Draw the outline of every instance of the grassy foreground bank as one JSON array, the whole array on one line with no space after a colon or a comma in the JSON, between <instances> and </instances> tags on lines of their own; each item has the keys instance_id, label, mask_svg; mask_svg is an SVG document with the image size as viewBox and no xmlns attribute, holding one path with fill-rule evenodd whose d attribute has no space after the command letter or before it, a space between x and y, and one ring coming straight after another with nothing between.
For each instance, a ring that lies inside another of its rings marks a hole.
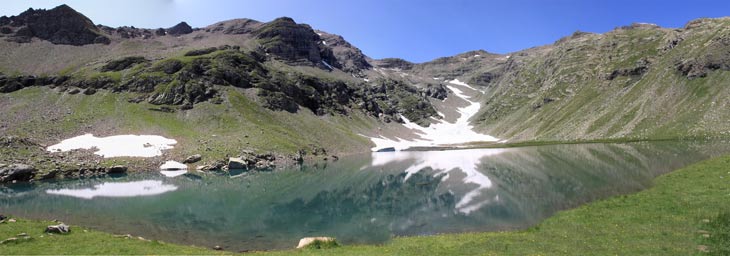
<instances>
[{"instance_id":1,"label":"grassy foreground bank","mask_svg":"<svg viewBox=\"0 0 730 256\"><path fill-rule=\"evenodd\" d=\"M571 210L560 212L537 226L524 231L472 233L419 237L409 237L397 238L382 246L347 246L325 250L310 250L261 252L265 254L282 255L298 254L337 255L507 255L689 255L697 254L730 255L730 177L730 155L701 162L656 178L654 187L633 195L619 196L596 202ZM43 228L50 223L20 220L16 223L0 224L0 240L25 232L35 238L28 241L0 245L1 254L214 254L219 252L206 249L121 238L98 232L84 232L77 226L71 234L40 237Z\"/></svg>"}]
</instances>

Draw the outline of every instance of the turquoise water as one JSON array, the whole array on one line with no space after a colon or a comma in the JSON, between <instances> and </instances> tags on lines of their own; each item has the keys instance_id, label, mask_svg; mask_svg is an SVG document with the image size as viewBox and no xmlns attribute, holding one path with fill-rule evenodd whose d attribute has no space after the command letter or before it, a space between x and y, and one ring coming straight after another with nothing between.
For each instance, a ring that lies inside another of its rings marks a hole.
<instances>
[{"instance_id":1,"label":"turquoise water","mask_svg":"<svg viewBox=\"0 0 730 256\"><path fill-rule=\"evenodd\" d=\"M701 160L730 152L728 142L642 142L626 144L596 144L558 145L501 149L482 149L422 152L388 152L345 157L335 162L320 163L295 169L234 175L215 175L192 172L172 178L153 172L114 177L30 184L17 184L0 188L0 213L39 219L58 219L66 222L116 234L128 234L170 242L210 246L219 245L230 251L260 250L294 248L300 238L308 236L334 236L343 244L382 243L395 236L427 235L456 232L505 230L525 228L536 224L558 211L612 195L636 192L649 187L653 177Z\"/></svg>"}]
</instances>

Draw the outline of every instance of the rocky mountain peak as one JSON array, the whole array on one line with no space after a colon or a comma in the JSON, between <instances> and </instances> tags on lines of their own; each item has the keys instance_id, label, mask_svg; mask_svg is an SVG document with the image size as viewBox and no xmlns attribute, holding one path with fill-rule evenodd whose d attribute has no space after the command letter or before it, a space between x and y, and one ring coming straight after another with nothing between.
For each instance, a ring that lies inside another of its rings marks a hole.
<instances>
[{"instance_id":1,"label":"rocky mountain peak","mask_svg":"<svg viewBox=\"0 0 730 256\"><path fill-rule=\"evenodd\" d=\"M183 21L170 28L166 29L167 34L176 36L179 35L189 34L193 32L193 31L192 27L185 22Z\"/></svg>"},{"instance_id":2,"label":"rocky mountain peak","mask_svg":"<svg viewBox=\"0 0 730 256\"><path fill-rule=\"evenodd\" d=\"M40 9L36 10L31 8L24 12L16 16L6 17L0 18L0 23L1 29L4 35L9 35L8 40L18 42L28 42L34 37L49 41L55 44L78 45L83 45L97 43L109 43L109 39L101 34L92 21L87 17L64 4L49 10Z\"/></svg>"},{"instance_id":3,"label":"rocky mountain peak","mask_svg":"<svg viewBox=\"0 0 730 256\"><path fill-rule=\"evenodd\" d=\"M250 34L254 32L262 23L258 21L250 19L234 19L216 23L205 28L205 31L215 33L219 32L225 34Z\"/></svg>"},{"instance_id":4,"label":"rocky mountain peak","mask_svg":"<svg viewBox=\"0 0 730 256\"><path fill-rule=\"evenodd\" d=\"M326 68L335 67L340 68L341 66L335 57L331 49L322 45L320 36L307 24L297 24L292 18L286 17L281 17L260 26L253 34L260 43L262 50L292 64L312 64Z\"/></svg>"}]
</instances>

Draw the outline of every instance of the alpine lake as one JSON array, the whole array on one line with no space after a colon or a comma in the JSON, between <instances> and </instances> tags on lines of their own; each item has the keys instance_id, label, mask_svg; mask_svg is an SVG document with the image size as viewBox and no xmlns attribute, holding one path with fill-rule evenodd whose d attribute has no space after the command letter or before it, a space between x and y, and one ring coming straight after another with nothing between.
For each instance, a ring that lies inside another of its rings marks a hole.
<instances>
[{"instance_id":1,"label":"alpine lake","mask_svg":"<svg viewBox=\"0 0 730 256\"><path fill-rule=\"evenodd\" d=\"M4 213L32 219L57 219L68 223L116 234L128 234L161 241L211 247L217 245L230 251L289 249L295 247L300 238L315 236L333 236L342 244L381 244L396 236L418 236L445 233L511 230L528 228L559 211L616 195L633 193L650 187L655 177L698 161L730 152L730 143L726 141L658 141L650 142L549 145L512 148L370 153L345 157L332 161L267 172L238 172L206 174L193 171L163 175L159 171L135 172L122 176L8 185L0 188L0 210Z\"/></svg>"}]
</instances>

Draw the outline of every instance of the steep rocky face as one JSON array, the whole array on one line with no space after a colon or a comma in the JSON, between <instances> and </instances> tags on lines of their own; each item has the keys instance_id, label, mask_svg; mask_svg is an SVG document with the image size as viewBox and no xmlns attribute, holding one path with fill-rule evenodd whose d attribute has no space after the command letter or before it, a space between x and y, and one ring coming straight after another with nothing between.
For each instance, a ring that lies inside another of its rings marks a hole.
<instances>
[{"instance_id":1,"label":"steep rocky face","mask_svg":"<svg viewBox=\"0 0 730 256\"><path fill-rule=\"evenodd\" d=\"M264 52L275 56L292 64L307 64L319 66L325 68L333 67L340 68L341 66L330 49L321 44L321 39L310 26L303 24L298 24L292 19L287 17L283 17L265 24L258 29L253 33L259 41Z\"/></svg>"},{"instance_id":2,"label":"steep rocky face","mask_svg":"<svg viewBox=\"0 0 730 256\"><path fill-rule=\"evenodd\" d=\"M338 62L342 65L342 70L349 73L357 73L363 70L369 69L372 67L367 58L357 47L355 47L345 40L342 36L331 34L321 31L316 31L322 40L322 44L326 47L330 48Z\"/></svg>"},{"instance_id":3,"label":"steep rocky face","mask_svg":"<svg viewBox=\"0 0 730 256\"><path fill-rule=\"evenodd\" d=\"M8 39L17 42L28 42L34 37L49 41L55 44L77 45L82 45L98 43L110 43L109 38L101 34L91 20L66 5L62 5L55 8L48 10L39 9L39 10L30 9L17 16L5 17L0 18L0 24L3 34L9 35Z\"/></svg>"}]
</instances>

